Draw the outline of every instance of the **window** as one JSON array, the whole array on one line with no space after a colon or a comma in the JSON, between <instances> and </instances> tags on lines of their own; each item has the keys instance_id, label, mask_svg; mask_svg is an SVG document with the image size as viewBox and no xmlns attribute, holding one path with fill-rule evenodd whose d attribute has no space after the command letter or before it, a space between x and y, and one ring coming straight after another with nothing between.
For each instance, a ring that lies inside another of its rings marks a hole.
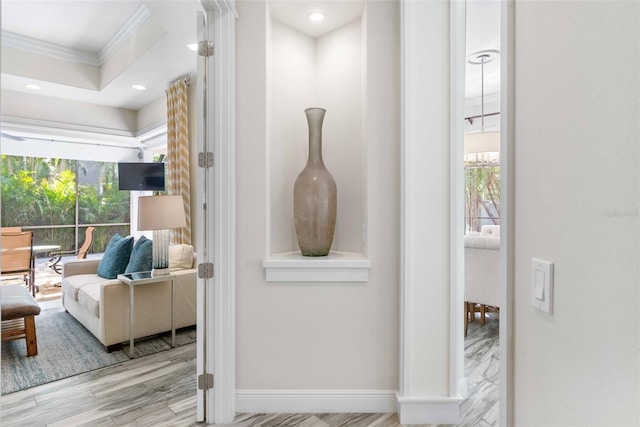
<instances>
[{"instance_id":1,"label":"window","mask_svg":"<svg viewBox=\"0 0 640 427\"><path fill-rule=\"evenodd\" d=\"M94 237L93 252L102 252L113 234L118 233L128 236L130 228L130 192L118 190L117 163L2 155L1 189L2 193L2 226L18 226L34 232L34 245L49 244L61 245L62 250L72 250L82 244L86 227L90 225L96 226Z\"/></svg>"}]
</instances>

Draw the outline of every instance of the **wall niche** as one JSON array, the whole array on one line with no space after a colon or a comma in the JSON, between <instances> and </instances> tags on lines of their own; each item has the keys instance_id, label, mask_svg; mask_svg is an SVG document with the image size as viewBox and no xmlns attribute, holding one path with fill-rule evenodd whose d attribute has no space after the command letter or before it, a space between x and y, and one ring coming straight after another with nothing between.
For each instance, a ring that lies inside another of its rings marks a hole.
<instances>
[{"instance_id":1,"label":"wall niche","mask_svg":"<svg viewBox=\"0 0 640 427\"><path fill-rule=\"evenodd\" d=\"M268 92L268 160L268 255L264 263L267 281L368 281L369 262L366 258L366 147L363 140L366 72L363 43L364 19L361 17L315 39L274 19L269 21L267 43ZM327 110L323 125L323 160L337 183L338 199L336 229L330 255L326 257L301 257L298 246L293 215L293 188L295 180L306 164L308 153L308 128L304 110L310 107L321 107Z\"/></svg>"}]
</instances>

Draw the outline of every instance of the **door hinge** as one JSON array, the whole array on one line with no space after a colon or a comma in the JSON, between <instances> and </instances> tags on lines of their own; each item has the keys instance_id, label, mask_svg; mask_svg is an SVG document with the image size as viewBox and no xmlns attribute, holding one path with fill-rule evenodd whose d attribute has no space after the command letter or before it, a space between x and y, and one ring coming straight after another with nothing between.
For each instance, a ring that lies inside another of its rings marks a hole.
<instances>
[{"instance_id":1,"label":"door hinge","mask_svg":"<svg viewBox=\"0 0 640 427\"><path fill-rule=\"evenodd\" d=\"M214 276L214 264L209 262L210 263L200 263L198 266L198 277L201 278L207 279L215 277Z\"/></svg>"},{"instance_id":2,"label":"door hinge","mask_svg":"<svg viewBox=\"0 0 640 427\"><path fill-rule=\"evenodd\" d=\"M198 42L198 55L200 56L209 57L214 55L214 41L206 40Z\"/></svg>"},{"instance_id":3,"label":"door hinge","mask_svg":"<svg viewBox=\"0 0 640 427\"><path fill-rule=\"evenodd\" d=\"M214 166L214 153L212 152L199 152L198 155L198 166L204 168L209 168Z\"/></svg>"},{"instance_id":4,"label":"door hinge","mask_svg":"<svg viewBox=\"0 0 640 427\"><path fill-rule=\"evenodd\" d=\"M203 390L213 389L214 387L214 378L213 374L208 373L206 374L202 374L198 376L198 389Z\"/></svg>"}]
</instances>

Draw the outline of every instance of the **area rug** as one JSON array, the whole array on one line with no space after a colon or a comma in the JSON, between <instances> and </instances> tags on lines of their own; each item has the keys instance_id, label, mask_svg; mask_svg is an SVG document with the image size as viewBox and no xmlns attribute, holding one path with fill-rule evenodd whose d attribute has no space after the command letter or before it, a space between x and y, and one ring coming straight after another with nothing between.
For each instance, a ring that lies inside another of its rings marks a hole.
<instances>
[{"instance_id":1,"label":"area rug","mask_svg":"<svg viewBox=\"0 0 640 427\"><path fill-rule=\"evenodd\" d=\"M59 309L49 309L36 316L36 325L38 345L38 355L31 357L26 356L25 340L2 342L1 363L1 390L3 395L123 362L130 359L122 349L108 354L105 347L86 329L68 313ZM135 345L135 355L139 357L156 353L170 349L171 336L170 332L165 334L137 341ZM176 330L176 346L185 345L196 341L196 329L193 327Z\"/></svg>"}]
</instances>

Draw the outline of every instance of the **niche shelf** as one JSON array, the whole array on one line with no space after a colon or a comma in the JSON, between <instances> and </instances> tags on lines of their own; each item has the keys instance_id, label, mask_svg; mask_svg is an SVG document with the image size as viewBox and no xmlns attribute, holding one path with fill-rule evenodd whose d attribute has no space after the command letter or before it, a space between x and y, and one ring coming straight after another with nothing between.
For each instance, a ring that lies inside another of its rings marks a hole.
<instances>
[{"instance_id":1,"label":"niche shelf","mask_svg":"<svg viewBox=\"0 0 640 427\"><path fill-rule=\"evenodd\" d=\"M298 250L290 252L274 254L262 262L266 273L266 281L271 282L367 282L369 278L370 261L362 254L358 253L339 251L332 251L325 257L310 257L302 256Z\"/></svg>"}]
</instances>

